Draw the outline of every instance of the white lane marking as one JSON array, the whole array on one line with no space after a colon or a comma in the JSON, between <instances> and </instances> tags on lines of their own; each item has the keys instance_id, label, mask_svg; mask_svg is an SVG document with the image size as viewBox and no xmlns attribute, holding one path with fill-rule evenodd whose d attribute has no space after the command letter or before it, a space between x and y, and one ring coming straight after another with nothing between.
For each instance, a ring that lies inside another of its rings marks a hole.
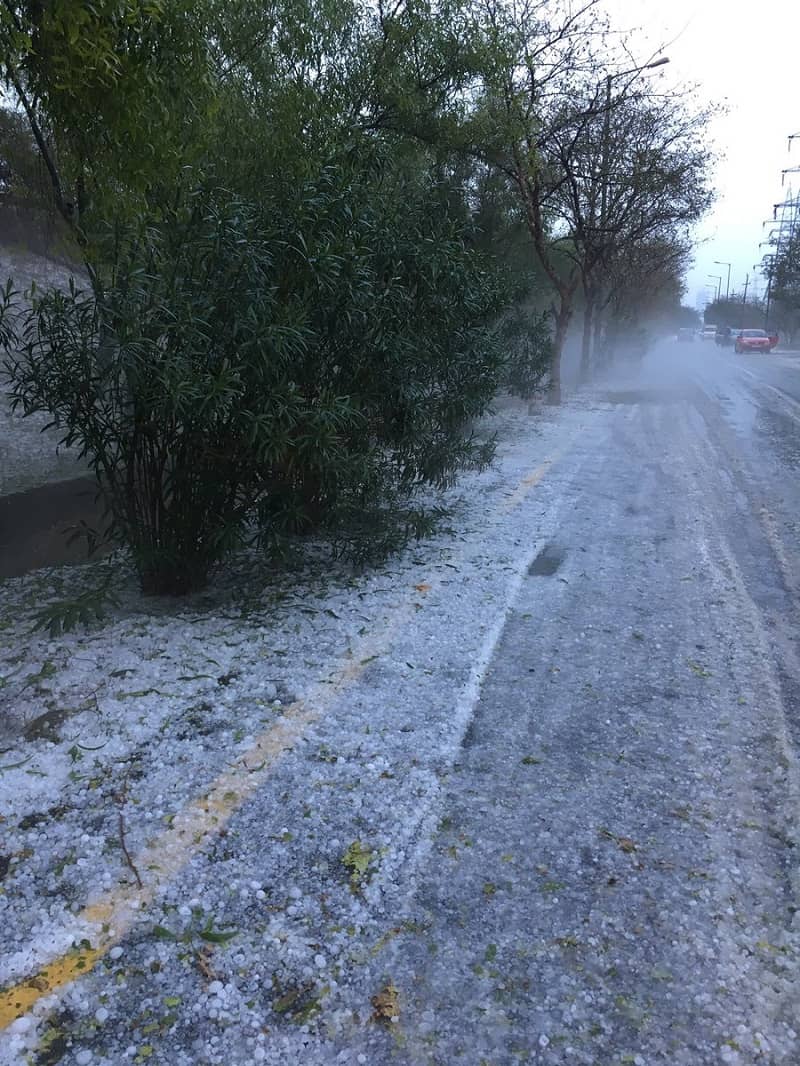
<instances>
[{"instance_id":1,"label":"white lane marking","mask_svg":"<svg viewBox=\"0 0 800 1066\"><path fill-rule=\"evenodd\" d=\"M783 390L778 387L765 383L763 386L773 392L791 408L794 408L798 415L800 415L800 403Z\"/></svg>"},{"instance_id":2,"label":"white lane marking","mask_svg":"<svg viewBox=\"0 0 800 1066\"><path fill-rule=\"evenodd\" d=\"M764 381L755 373L744 368L740 368L742 373L757 381L760 386L771 391L787 404L790 407L795 409L800 416L800 403L782 389Z\"/></svg>"}]
</instances>

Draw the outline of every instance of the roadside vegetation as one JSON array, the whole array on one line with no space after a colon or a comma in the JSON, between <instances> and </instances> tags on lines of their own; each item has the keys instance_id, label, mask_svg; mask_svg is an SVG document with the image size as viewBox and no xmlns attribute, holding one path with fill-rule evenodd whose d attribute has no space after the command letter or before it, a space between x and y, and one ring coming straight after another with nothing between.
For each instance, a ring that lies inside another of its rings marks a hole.
<instances>
[{"instance_id":1,"label":"roadside vegetation","mask_svg":"<svg viewBox=\"0 0 800 1066\"><path fill-rule=\"evenodd\" d=\"M5 92L0 118L0 214L9 240L32 230L76 266L71 289L20 293L10 280L0 302L0 338L13 403L24 412L43 412L92 465L108 506L109 538L130 550L143 593L180 595L201 589L235 549L249 543L277 556L301 535L363 562L429 530L437 508L420 504L420 490L446 487L464 470L489 463L493 444L474 431L499 389L560 402L562 349L573 321L582 321L581 376L586 379L615 354L642 346L641 320L678 314L691 227L710 204L704 112L632 61L592 0L574 9L546 0L403 0L362 4L335 0L101 0L91 5L6 1L0 9L0 72Z\"/></svg>"}]
</instances>

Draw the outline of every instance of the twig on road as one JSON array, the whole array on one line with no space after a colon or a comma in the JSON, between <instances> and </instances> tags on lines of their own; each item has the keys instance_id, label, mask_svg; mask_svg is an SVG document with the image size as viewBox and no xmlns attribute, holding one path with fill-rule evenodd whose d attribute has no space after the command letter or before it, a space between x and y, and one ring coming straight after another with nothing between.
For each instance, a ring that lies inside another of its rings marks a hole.
<instances>
[{"instance_id":1,"label":"twig on road","mask_svg":"<svg viewBox=\"0 0 800 1066\"><path fill-rule=\"evenodd\" d=\"M127 800L128 777L126 773L121 790L115 796L115 802L118 807L118 834L120 846L128 866L135 878L138 888L143 889L143 884L139 872L127 847L124 816L122 808Z\"/></svg>"}]
</instances>

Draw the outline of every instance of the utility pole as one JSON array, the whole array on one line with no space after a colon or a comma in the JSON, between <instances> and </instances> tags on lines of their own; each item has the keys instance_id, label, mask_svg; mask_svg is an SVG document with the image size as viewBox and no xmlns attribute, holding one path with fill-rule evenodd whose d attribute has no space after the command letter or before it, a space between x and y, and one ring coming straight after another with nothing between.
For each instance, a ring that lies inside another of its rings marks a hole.
<instances>
[{"instance_id":1,"label":"utility pole","mask_svg":"<svg viewBox=\"0 0 800 1066\"><path fill-rule=\"evenodd\" d=\"M789 184L786 199L781 203L773 204L773 218L768 222L764 222L761 226L771 226L767 239L759 244L759 248L766 244L773 249L772 253L764 255L760 268L754 267L754 272L758 269L767 276L767 284L764 317L764 328L768 331L776 269L780 267L782 256L794 255L796 229L800 216L800 199ZM792 166L781 170L781 187L786 186L786 174L800 173L800 166ZM800 131L788 136L787 150L791 152L793 141L800 140ZM747 285L746 279L742 307L742 321L746 302ZM779 209L782 214L778 220Z\"/></svg>"},{"instance_id":2,"label":"utility pole","mask_svg":"<svg viewBox=\"0 0 800 1066\"><path fill-rule=\"evenodd\" d=\"M746 328L744 324L744 317L747 295L749 280L749 274L746 274L746 278L745 280L742 301L742 313L741 318L742 324L741 328Z\"/></svg>"},{"instance_id":3,"label":"utility pole","mask_svg":"<svg viewBox=\"0 0 800 1066\"><path fill-rule=\"evenodd\" d=\"M800 197L794 196L791 186L789 186L787 199L773 206L773 219L778 222L778 209L782 211L778 226L776 240L770 232L770 242L774 245L775 250L772 256L768 273L768 283L765 322L765 330L768 324L771 307L773 282L776 262L784 254L792 255L795 244L795 236L797 223L800 212ZM800 171L798 167L784 169L781 176L783 185L786 174ZM800 134L795 134L789 137L789 148L794 139L800 138Z\"/></svg>"},{"instance_id":4,"label":"utility pole","mask_svg":"<svg viewBox=\"0 0 800 1066\"><path fill-rule=\"evenodd\" d=\"M767 265L767 285L765 307L765 318L764 327L768 332L769 326L769 320L771 305L772 282L773 274L774 256L769 255L764 257L764 261ZM754 266L754 270L758 268Z\"/></svg>"},{"instance_id":5,"label":"utility pole","mask_svg":"<svg viewBox=\"0 0 800 1066\"><path fill-rule=\"evenodd\" d=\"M800 204L800 199L791 199L791 198L783 202L773 205L773 221L777 221L777 212L779 208L797 208Z\"/></svg>"}]
</instances>

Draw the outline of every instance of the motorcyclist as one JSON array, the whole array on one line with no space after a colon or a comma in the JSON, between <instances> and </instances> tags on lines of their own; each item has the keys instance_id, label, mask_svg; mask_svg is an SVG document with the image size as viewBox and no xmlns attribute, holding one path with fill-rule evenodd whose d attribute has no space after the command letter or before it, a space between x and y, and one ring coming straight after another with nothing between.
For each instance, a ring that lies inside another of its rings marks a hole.
<instances>
[{"instance_id":1,"label":"motorcyclist","mask_svg":"<svg viewBox=\"0 0 800 1066\"><path fill-rule=\"evenodd\" d=\"M719 346L728 346L731 342L731 328L728 326L719 326L715 336L715 343Z\"/></svg>"}]
</instances>

